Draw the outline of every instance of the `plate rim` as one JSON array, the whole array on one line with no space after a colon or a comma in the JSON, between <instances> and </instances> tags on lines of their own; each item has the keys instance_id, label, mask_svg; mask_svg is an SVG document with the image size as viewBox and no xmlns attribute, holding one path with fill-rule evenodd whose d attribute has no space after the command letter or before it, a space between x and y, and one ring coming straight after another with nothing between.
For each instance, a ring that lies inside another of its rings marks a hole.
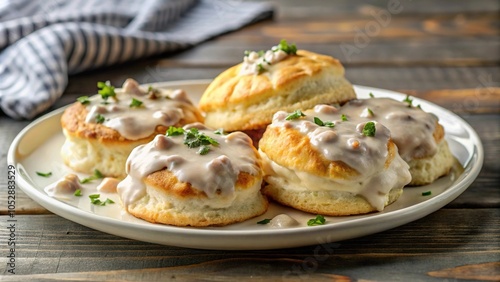
<instances>
[{"instance_id":1,"label":"plate rim","mask_svg":"<svg viewBox=\"0 0 500 282\"><path fill-rule=\"evenodd\" d=\"M304 228L241 230L223 229L225 230L187 227L180 227L156 224L142 224L122 221L118 219L107 217L89 212L70 205L48 196L32 185L19 173L21 160L17 160L15 155L17 147L25 135L36 126L51 118L60 114L70 105L66 105L43 115L31 122L16 135L9 148L7 156L7 164L15 166L17 171L16 184L33 200L55 214L82 225L110 234L142 241L182 247L192 247L191 244L170 244L129 236L125 236L119 232L110 231L105 225L111 224L124 228L147 231L178 236L230 237L243 236L250 238L273 235L290 237L304 232ZM423 102L446 113L459 120L469 135L473 143L475 151L471 154L469 163L464 166L472 165L465 176L461 175L462 179L455 183L440 194L422 202L400 209L377 215L373 217L364 217L342 222L337 222L327 225L306 227L308 231L316 233L317 237L328 232L360 227L368 223L374 224L386 222L388 218L395 222L391 227L348 238L355 238L379 232L405 224L426 216L452 201L462 193L474 182L482 168L484 160L484 151L481 140L475 130L461 117L449 110L426 100L411 96L418 102ZM173 84L180 88L184 85L208 85L212 80L206 79L190 80L167 81L148 84L158 87L168 87ZM268 246L244 248L231 246L223 247L210 247L196 246L193 248L206 249L231 250L246 250L275 249L285 247L296 247L314 244L313 242L306 244L296 244L276 247ZM391 90L359 85L353 85L354 89L361 89L365 91L381 92L399 96L406 96L407 94ZM64 210L65 214L60 214L59 210ZM82 223L85 218L88 222Z\"/></svg>"}]
</instances>

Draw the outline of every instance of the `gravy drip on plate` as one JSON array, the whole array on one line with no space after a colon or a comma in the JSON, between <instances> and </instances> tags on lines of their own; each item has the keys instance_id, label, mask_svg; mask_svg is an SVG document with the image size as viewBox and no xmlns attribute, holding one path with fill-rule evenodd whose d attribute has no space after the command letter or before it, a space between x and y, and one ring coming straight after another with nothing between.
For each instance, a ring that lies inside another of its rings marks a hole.
<instances>
[{"instance_id":1,"label":"gravy drip on plate","mask_svg":"<svg viewBox=\"0 0 500 282\"><path fill-rule=\"evenodd\" d=\"M73 194L77 189L82 189L78 176L74 174L68 174L53 183L44 188L44 191L51 197L59 198L68 196Z\"/></svg>"},{"instance_id":2,"label":"gravy drip on plate","mask_svg":"<svg viewBox=\"0 0 500 282\"><path fill-rule=\"evenodd\" d=\"M271 127L282 127L295 130L308 137L310 144L320 152L326 160L345 163L358 172L357 176L351 179L327 179L306 173L285 168L271 161L271 173L284 175L290 181L291 189L317 191L323 190L330 191L347 191L364 197L371 205L379 210L383 210L387 195L392 188L400 188L409 183L411 177L408 170L408 165L396 154L390 165L385 167L388 151L387 145L391 136L389 129L381 124L375 121L375 136L364 136L363 129L368 122L363 118L350 118L343 120L341 115L336 108L326 105L318 105L312 110L306 111L304 117L292 120L286 120L288 113L282 111L275 113ZM329 122L334 123L333 127L319 125L315 123L315 117L325 123ZM269 169L268 164L264 168Z\"/></svg>"},{"instance_id":3,"label":"gravy drip on plate","mask_svg":"<svg viewBox=\"0 0 500 282\"><path fill-rule=\"evenodd\" d=\"M348 118L370 120L376 120L384 125L390 130L392 139L397 146L401 157L407 162L413 159L433 156L437 151L437 145L433 136L438 119L435 115L426 112L417 107L409 107L408 103L402 102L388 98L372 98L364 99L352 100L339 109L339 113L345 114Z\"/></svg>"},{"instance_id":4,"label":"gravy drip on plate","mask_svg":"<svg viewBox=\"0 0 500 282\"><path fill-rule=\"evenodd\" d=\"M198 128L199 132L216 140L220 144L216 146L210 145L210 150L205 156L198 153L199 148L190 148L184 144L184 135L168 137L164 135L157 135L154 140L147 144L136 147L129 156L126 167L128 176L118 184L118 192L125 206L138 200L146 194L146 189L143 178L152 173L163 169L167 169L174 174L180 182L189 183L196 189L203 191L208 198L235 198L234 189L239 173L244 172L254 175L260 174L259 159L252 146L252 140L242 132L236 132L225 135L216 134L199 123L184 126L185 131L193 127Z\"/></svg>"},{"instance_id":5,"label":"gravy drip on plate","mask_svg":"<svg viewBox=\"0 0 500 282\"><path fill-rule=\"evenodd\" d=\"M105 105L101 98L91 99L91 103L87 105L88 113L86 117L86 123L96 123L98 114L105 118L102 124L119 132L121 135L130 140L138 140L150 136L158 125L168 126L176 124L187 115L192 115L196 110L194 106L188 98L186 92L180 89L169 91L154 90L148 91L141 89L135 80L129 79L123 84L122 90L116 90L116 95L117 99L108 98ZM131 107L130 105L133 99L139 100L143 103L137 107Z\"/></svg>"},{"instance_id":6,"label":"gravy drip on plate","mask_svg":"<svg viewBox=\"0 0 500 282\"><path fill-rule=\"evenodd\" d=\"M280 214L274 217L273 217L269 223L270 227L279 229L280 228L289 228L294 227L299 225L298 221L286 214Z\"/></svg>"}]
</instances>

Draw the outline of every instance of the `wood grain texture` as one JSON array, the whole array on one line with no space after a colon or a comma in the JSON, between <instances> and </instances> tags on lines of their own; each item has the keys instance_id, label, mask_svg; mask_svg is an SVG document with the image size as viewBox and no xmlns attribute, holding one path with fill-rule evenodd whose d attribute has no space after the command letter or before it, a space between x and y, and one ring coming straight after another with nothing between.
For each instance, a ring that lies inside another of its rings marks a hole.
<instances>
[{"instance_id":1,"label":"wood grain texture","mask_svg":"<svg viewBox=\"0 0 500 282\"><path fill-rule=\"evenodd\" d=\"M263 251L220 251L198 250L157 245L118 237L90 229L54 215L17 216L17 279L27 281L40 278L53 279L77 279L100 280L113 274L117 280L148 278L152 275L176 276L203 280L208 275L216 275L216 281L224 279L242 279L256 277L313 279L346 276L352 279L367 279L388 277L383 274L391 273L393 280L425 280L428 272L481 262L495 262L500 254L499 242L495 236L500 230L500 209L461 210L444 209L411 223L380 233L360 238L299 248ZM5 258L1 256L0 273L5 273ZM0 237L4 242L8 231L2 228ZM0 217L1 222L5 222L5 217ZM40 276L30 275L45 274Z\"/></svg>"},{"instance_id":2,"label":"wood grain texture","mask_svg":"<svg viewBox=\"0 0 500 282\"><path fill-rule=\"evenodd\" d=\"M403 8L399 15L417 15L440 14L473 13L482 13L500 10L500 5L498 1L494 0L480 0L472 2L466 1L451 4L447 1L421 0L416 2L409 0L392 1L382 0L375 0L363 3L347 0L336 0L334 4L325 4L325 0L311 0L307 1L297 0L273 0L278 9L276 13L278 19L283 20L288 19L301 20L306 20L312 18L333 18L358 16L361 14L368 14L372 8L381 9L386 9L391 2L400 3Z\"/></svg>"},{"instance_id":3,"label":"wood grain texture","mask_svg":"<svg viewBox=\"0 0 500 282\"><path fill-rule=\"evenodd\" d=\"M479 280L486 281L500 281L500 262L491 262L487 263L475 264L468 265L458 266L454 268L450 268L434 271L429 272L428 274L433 277L447 278L460 279Z\"/></svg>"},{"instance_id":4,"label":"wood grain texture","mask_svg":"<svg viewBox=\"0 0 500 282\"><path fill-rule=\"evenodd\" d=\"M336 57L347 66L364 66L369 65L390 66L401 65L422 66L467 66L498 65L500 58L500 44L496 27L500 21L495 13L476 15L426 15L410 17L393 17L383 21L368 17L354 17L300 21L265 21L245 28L237 33L231 33L172 57L167 57L162 60L162 66L177 67L199 65L215 67L226 67L241 62L244 50L266 50L284 38L297 44L299 49L304 49Z\"/></svg>"}]
</instances>

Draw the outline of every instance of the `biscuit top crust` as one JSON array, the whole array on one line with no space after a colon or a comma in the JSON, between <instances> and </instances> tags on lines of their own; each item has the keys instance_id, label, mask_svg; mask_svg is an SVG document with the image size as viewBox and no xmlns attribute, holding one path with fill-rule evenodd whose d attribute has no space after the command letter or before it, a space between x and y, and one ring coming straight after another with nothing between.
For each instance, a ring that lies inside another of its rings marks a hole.
<instances>
[{"instance_id":1,"label":"biscuit top crust","mask_svg":"<svg viewBox=\"0 0 500 282\"><path fill-rule=\"evenodd\" d=\"M344 164L353 169L360 175L372 175L378 171L384 170L388 153L388 144L391 138L390 131L384 126L377 122L360 121L356 119L351 120L343 118L338 109L332 106L326 105L318 105L313 110L309 110L301 114L297 112L291 114L283 111L277 112L273 117L273 121L270 127L279 127L300 132L304 136L306 136L312 146L327 160ZM373 135L364 133L364 129L369 126L373 125Z\"/></svg>"},{"instance_id":2,"label":"biscuit top crust","mask_svg":"<svg viewBox=\"0 0 500 282\"><path fill-rule=\"evenodd\" d=\"M238 105L240 106L256 104L275 96L282 91L287 92L302 87L305 82L304 79L318 75L322 73L329 73L333 76L344 77L344 69L340 62L332 57L311 52L304 50L298 50L295 55L287 55L279 61L268 66L267 70L259 74L245 74L242 70L244 63L239 64L228 69L215 78L206 90L201 98L199 105L200 109L206 112L223 108L232 108Z\"/></svg>"},{"instance_id":3,"label":"biscuit top crust","mask_svg":"<svg viewBox=\"0 0 500 282\"><path fill-rule=\"evenodd\" d=\"M82 102L77 102L66 110L61 121L64 129L87 138L97 137L112 140L124 139L129 140L139 140L154 135L157 127L166 127L184 122L183 124L202 120L201 114L188 98L186 92L180 89L172 90L163 90L151 88L143 90L134 79L127 79L121 89L116 89L116 95L104 99L98 95L91 97Z\"/></svg>"},{"instance_id":4,"label":"biscuit top crust","mask_svg":"<svg viewBox=\"0 0 500 282\"><path fill-rule=\"evenodd\" d=\"M157 135L154 140L147 144L136 147L129 156L126 166L127 177L118 185L118 192L125 206L143 197L146 193L144 178L151 174L165 169L171 172L179 182L191 184L191 187L202 192L209 198L234 198L235 187L241 172L261 178L262 174L260 166L260 158L249 137L241 132L235 132L227 135L217 134L200 123L194 123L183 127L181 131L177 127L177 132L171 136ZM205 140L210 139L210 143L198 143L197 139L191 139L189 134L193 134Z\"/></svg>"},{"instance_id":5,"label":"biscuit top crust","mask_svg":"<svg viewBox=\"0 0 500 282\"><path fill-rule=\"evenodd\" d=\"M274 115L272 124L268 127L259 145L264 164L265 173L269 175L282 175L287 177L290 189L298 189L302 186L306 186L308 190L313 191L331 190L344 191L363 196L370 204L378 210L382 210L385 206L386 196L392 188L400 188L409 183L411 178L406 162L398 155L396 145L392 142L389 129L376 121L369 121L359 118L348 118L340 113L337 108L327 105L318 105L312 110L303 112L297 111L291 114L281 111Z\"/></svg>"},{"instance_id":6,"label":"biscuit top crust","mask_svg":"<svg viewBox=\"0 0 500 282\"><path fill-rule=\"evenodd\" d=\"M368 121L375 120L381 123L390 130L392 139L397 146L401 157L406 161L433 156L437 151L437 143L441 142L444 136L444 132L443 127L438 123L438 119L433 113L428 113L417 107L412 106L408 97L405 101L399 101L389 98L370 98L368 99L359 99L350 101L340 108L339 113L344 115L349 119L356 119Z\"/></svg>"}]
</instances>

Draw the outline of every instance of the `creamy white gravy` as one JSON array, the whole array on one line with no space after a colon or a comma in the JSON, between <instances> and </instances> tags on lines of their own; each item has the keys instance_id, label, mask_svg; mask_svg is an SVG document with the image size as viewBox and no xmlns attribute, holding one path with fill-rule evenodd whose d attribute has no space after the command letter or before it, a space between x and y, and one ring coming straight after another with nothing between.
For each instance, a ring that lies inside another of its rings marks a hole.
<instances>
[{"instance_id":1,"label":"creamy white gravy","mask_svg":"<svg viewBox=\"0 0 500 282\"><path fill-rule=\"evenodd\" d=\"M70 173L53 183L45 187L44 190L49 196L57 198L66 197L73 194L76 190L83 188L80 184L78 176Z\"/></svg>"},{"instance_id":2,"label":"creamy white gravy","mask_svg":"<svg viewBox=\"0 0 500 282\"><path fill-rule=\"evenodd\" d=\"M305 112L305 117L293 120L286 120L288 113L282 111L275 113L271 127L282 127L296 130L309 138L311 145L317 149L327 160L346 163L360 174L353 179L326 179L306 173L291 170L281 166L267 159L266 172L270 174L282 175L288 179L289 189L316 191L320 190L333 191L347 191L364 197L371 205L379 210L383 210L387 195L392 188L400 188L410 182L411 178L407 165L397 154L388 168L384 168L388 152L387 144L391 136L389 129L380 123L374 121L376 131L374 136L364 136L363 129L368 122L365 118L347 117L348 121L343 121L340 112L334 107L326 105L318 105L314 109ZM318 118L324 123L329 122L334 123L335 127L321 126L314 122L314 117Z\"/></svg>"},{"instance_id":3,"label":"creamy white gravy","mask_svg":"<svg viewBox=\"0 0 500 282\"><path fill-rule=\"evenodd\" d=\"M261 56L256 52L251 52L243 58L243 63L240 70L239 75L253 75L258 74L262 71L265 71L270 69L272 65L284 59L289 55L285 52L281 50L271 51L273 50L268 50Z\"/></svg>"},{"instance_id":4,"label":"creamy white gravy","mask_svg":"<svg viewBox=\"0 0 500 282\"><path fill-rule=\"evenodd\" d=\"M297 226L299 225L298 221L286 214L279 214L271 219L270 224L269 222L270 227L275 228L288 228L292 227Z\"/></svg>"},{"instance_id":5,"label":"creamy white gravy","mask_svg":"<svg viewBox=\"0 0 500 282\"><path fill-rule=\"evenodd\" d=\"M127 79L123 85L121 90L115 89L117 99L110 97L107 100L107 104L103 104L104 100L98 95L92 99L90 104L87 105L88 113L86 117L86 123L97 123L97 118L99 114L105 118L102 124L119 132L121 135L130 140L136 140L150 136L158 125L169 126L178 123L182 118L187 117L191 119L195 119L193 112L197 111L194 106L188 98L186 92L180 89L169 91L163 90L149 91L140 88L137 82L132 79ZM143 102L139 107L130 107L133 98Z\"/></svg>"},{"instance_id":6,"label":"creamy white gravy","mask_svg":"<svg viewBox=\"0 0 500 282\"><path fill-rule=\"evenodd\" d=\"M245 134L241 132L236 132L225 135L219 135L208 129L200 123L196 123L183 127L187 130L193 127L199 128L199 132L216 140L220 144L216 146L210 145L210 152L204 156L198 153L199 148L189 148L184 143L184 135L168 137L164 135L157 135L154 140L147 144L136 147L129 156L126 167L128 176L118 184L117 191L125 206L143 197L146 193L146 188L142 179L152 173L166 168L173 173L179 181L191 184L194 188L205 192L208 198L235 198L234 189L237 178L240 172L244 172L254 175L260 174L259 162L258 157L252 148L252 140Z\"/></svg>"},{"instance_id":7,"label":"creamy white gravy","mask_svg":"<svg viewBox=\"0 0 500 282\"><path fill-rule=\"evenodd\" d=\"M98 192L112 193L116 193L117 189L117 185L121 181L116 178L110 177L105 177L96 188Z\"/></svg>"},{"instance_id":8,"label":"creamy white gravy","mask_svg":"<svg viewBox=\"0 0 500 282\"><path fill-rule=\"evenodd\" d=\"M370 120L376 120L384 125L390 130L392 139L397 146L401 157L407 162L413 159L433 156L437 151L437 145L433 136L438 118L431 113L426 112L417 107L408 107L408 103L388 98L372 98L364 99L352 100L340 108L339 112L345 114L348 118Z\"/></svg>"}]
</instances>

